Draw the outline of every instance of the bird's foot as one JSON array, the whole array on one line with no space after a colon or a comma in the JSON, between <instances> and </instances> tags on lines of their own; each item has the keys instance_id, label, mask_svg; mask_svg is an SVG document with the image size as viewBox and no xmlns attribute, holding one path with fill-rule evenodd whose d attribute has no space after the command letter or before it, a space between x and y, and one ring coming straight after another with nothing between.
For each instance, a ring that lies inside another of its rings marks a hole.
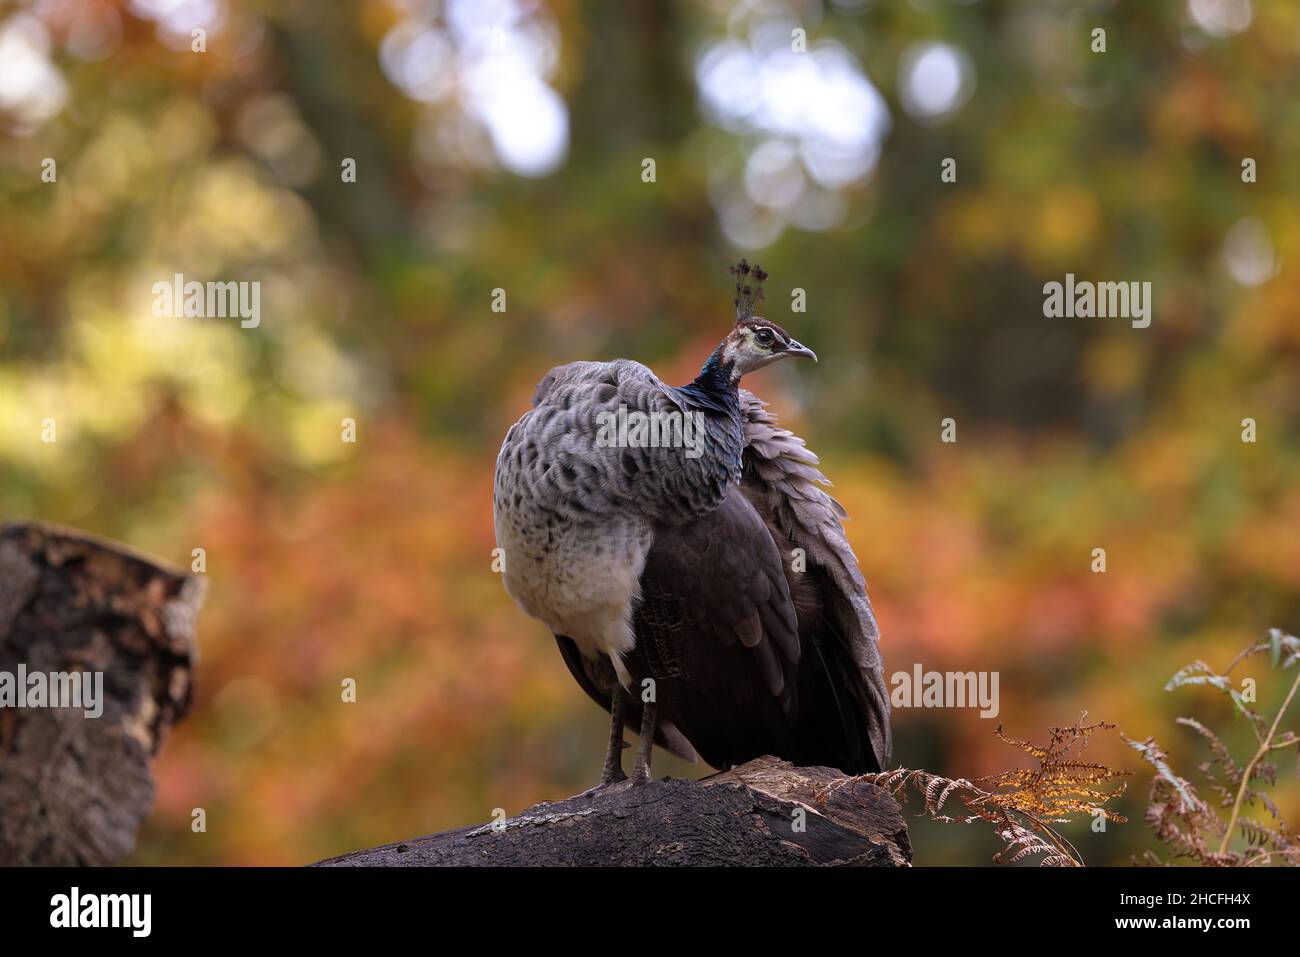
<instances>
[{"instance_id":1,"label":"bird's foot","mask_svg":"<svg viewBox=\"0 0 1300 957\"><path fill-rule=\"evenodd\" d=\"M614 787L628 780L627 775L620 766L612 770L607 768L603 774L600 782L580 793L578 797L582 798L593 797Z\"/></svg>"}]
</instances>

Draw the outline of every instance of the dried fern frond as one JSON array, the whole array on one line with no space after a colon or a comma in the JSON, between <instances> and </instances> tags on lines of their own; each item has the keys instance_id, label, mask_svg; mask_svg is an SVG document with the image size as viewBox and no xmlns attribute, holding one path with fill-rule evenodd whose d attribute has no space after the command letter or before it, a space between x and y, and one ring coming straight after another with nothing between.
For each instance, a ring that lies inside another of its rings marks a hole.
<instances>
[{"instance_id":1,"label":"dried fern frond","mask_svg":"<svg viewBox=\"0 0 1300 957\"><path fill-rule=\"evenodd\" d=\"M1249 866L1274 862L1300 865L1300 836L1290 832L1277 806L1264 788L1276 785L1277 766L1264 758L1272 751L1300 747L1300 735L1278 727L1300 688L1299 672L1278 711L1271 719L1255 710L1232 684L1229 675L1242 662L1255 655L1268 654L1274 669L1286 669L1300 663L1300 639L1275 628L1261 641L1250 644L1236 656L1222 675L1198 660L1177 671L1166 686L1166 690L1195 686L1210 687L1230 697L1237 711L1249 719L1258 747L1245 766L1238 763L1221 737L1197 718L1179 717L1177 723L1192 730L1207 742L1211 754L1199 767L1218 797L1220 809L1229 811L1226 820L1198 796L1190 783L1171 769L1166 755L1150 737L1143 743L1124 738L1156 770L1145 817L1160 842L1165 844L1172 856L1214 866ZM1268 816L1265 820L1243 816L1243 811L1263 808ZM1236 834L1246 845L1235 851L1229 845ZM1143 862L1160 862L1159 856L1147 851Z\"/></svg>"},{"instance_id":2,"label":"dried fern frond","mask_svg":"<svg viewBox=\"0 0 1300 957\"><path fill-rule=\"evenodd\" d=\"M1185 857L1207 864L1218 864L1208 846L1211 835L1218 836L1223 826L1222 821L1198 795L1194 786L1170 768L1167 756L1152 737L1140 743L1124 736L1124 740L1150 764L1156 772L1151 786L1145 819L1155 832L1157 839L1175 851L1175 857ZM1147 852L1152 860L1160 861L1153 852Z\"/></svg>"},{"instance_id":3,"label":"dried fern frond","mask_svg":"<svg viewBox=\"0 0 1300 957\"><path fill-rule=\"evenodd\" d=\"M1215 673L1205 662L1197 660L1176 672L1165 685L1165 691L1172 691L1182 687L1200 686L1211 687L1228 697L1239 712L1256 726L1264 722L1264 717L1250 707L1240 692L1232 686L1228 676Z\"/></svg>"},{"instance_id":4,"label":"dried fern frond","mask_svg":"<svg viewBox=\"0 0 1300 957\"><path fill-rule=\"evenodd\" d=\"M1029 754L1038 761L1038 767L1007 770L981 779L977 783L997 793L992 800L997 806L1035 816L1052 822L1067 823L1074 814L1100 815L1113 822L1122 823L1124 818L1104 806L1105 802L1122 794L1126 788L1124 783L1112 791L1103 790L1103 786L1128 775L1102 764L1082 761L1077 755L1086 747L1091 735L1101 730L1113 730L1115 726L1104 722L1085 725L1086 712L1074 725L1050 728L1050 741L1046 747L1009 737L1000 726L994 731L1001 740Z\"/></svg>"},{"instance_id":5,"label":"dried fern frond","mask_svg":"<svg viewBox=\"0 0 1300 957\"><path fill-rule=\"evenodd\" d=\"M1083 866L1079 851L1051 826L1070 822L1079 814L1104 817L1120 824L1127 819L1105 807L1105 803L1123 793L1124 784L1109 792L1101 787L1129 774L1100 764L1081 761L1078 756L1094 732L1115 728L1107 723L1084 724L1085 712L1073 725L1051 729L1047 746L1008 737L999 725L995 732L1000 739L1035 758L1038 767L1011 769L973 780L949 778L918 770L902 769L863 775L855 779L883 786L905 804L909 791L922 797L925 814L942 823L986 822L992 825L1005 846L994 858L994 862L1012 864L1037 855L1041 866ZM966 814L944 813L950 803L961 804Z\"/></svg>"},{"instance_id":6,"label":"dried fern frond","mask_svg":"<svg viewBox=\"0 0 1300 957\"><path fill-rule=\"evenodd\" d=\"M1187 717L1178 717L1175 722L1191 729L1206 739L1211 751L1211 759L1200 766L1208 781L1215 781L1214 769L1219 768L1229 785L1239 785L1243 772L1233 759L1228 748L1214 732L1196 719Z\"/></svg>"}]
</instances>

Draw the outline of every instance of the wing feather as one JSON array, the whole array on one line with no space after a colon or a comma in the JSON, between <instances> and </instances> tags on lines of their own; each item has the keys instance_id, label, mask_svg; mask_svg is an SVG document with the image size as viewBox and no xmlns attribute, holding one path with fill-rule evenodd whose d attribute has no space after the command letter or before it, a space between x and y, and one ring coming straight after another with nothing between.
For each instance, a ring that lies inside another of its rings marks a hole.
<instances>
[{"instance_id":1,"label":"wing feather","mask_svg":"<svg viewBox=\"0 0 1300 957\"><path fill-rule=\"evenodd\" d=\"M799 623L801 638L818 646L814 657L805 649L806 671L816 668L823 673L845 734L864 734L869 738L874 766L884 769L892 747L888 692L878 645L879 633L862 574L842 526L847 512L822 487L830 484L818 468L819 460L800 437L781 427L760 399L741 389L741 405L746 445L742 488L768 520L778 541L804 549L818 600L817 621Z\"/></svg>"},{"instance_id":2,"label":"wing feather","mask_svg":"<svg viewBox=\"0 0 1300 957\"><path fill-rule=\"evenodd\" d=\"M638 643L626 661L634 677L655 676L660 707L710 765L726 768L763 754L788 752L798 700L799 643L796 619L779 552L767 527L748 499L735 488L715 511L689 524L657 528L641 579L642 596L633 618Z\"/></svg>"}]
</instances>

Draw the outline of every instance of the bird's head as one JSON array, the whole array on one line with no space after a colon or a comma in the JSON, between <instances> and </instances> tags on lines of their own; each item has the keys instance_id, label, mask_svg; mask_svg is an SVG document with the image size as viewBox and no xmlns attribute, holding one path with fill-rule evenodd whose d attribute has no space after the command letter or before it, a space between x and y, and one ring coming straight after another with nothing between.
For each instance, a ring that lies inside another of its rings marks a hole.
<instances>
[{"instance_id":1,"label":"bird's head","mask_svg":"<svg viewBox=\"0 0 1300 957\"><path fill-rule=\"evenodd\" d=\"M817 360L816 354L789 335L782 327L754 314L758 303L764 298L762 284L768 274L756 265L750 265L743 259L729 271L736 281L736 324L710 360L731 371L731 381L738 381L742 376L788 356L802 356Z\"/></svg>"},{"instance_id":2,"label":"bird's head","mask_svg":"<svg viewBox=\"0 0 1300 957\"><path fill-rule=\"evenodd\" d=\"M736 379L785 357L800 356L818 360L815 353L792 337L778 325L760 317L754 316L738 321L721 345L721 359L723 364L730 366Z\"/></svg>"}]
</instances>

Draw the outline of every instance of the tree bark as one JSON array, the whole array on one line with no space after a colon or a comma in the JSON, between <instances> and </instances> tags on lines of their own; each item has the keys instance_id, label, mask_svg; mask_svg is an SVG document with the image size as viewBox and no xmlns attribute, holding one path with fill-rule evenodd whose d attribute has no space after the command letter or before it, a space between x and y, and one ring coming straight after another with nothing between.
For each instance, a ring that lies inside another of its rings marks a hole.
<instances>
[{"instance_id":1,"label":"tree bark","mask_svg":"<svg viewBox=\"0 0 1300 957\"><path fill-rule=\"evenodd\" d=\"M737 768L700 780L661 780L638 787L623 784L592 795L536 805L511 818L355 852L319 862L317 866L593 866L695 865L714 866L908 866L911 859L910 838L898 804L886 790L826 768L798 768L772 757L762 757Z\"/></svg>"},{"instance_id":2,"label":"tree bark","mask_svg":"<svg viewBox=\"0 0 1300 957\"><path fill-rule=\"evenodd\" d=\"M153 806L154 789L150 766L168 729L189 710L196 653L195 620L203 595L202 579L80 532L20 521L0 526L0 675L12 693L20 670L41 675L79 673L93 685L97 673L102 676L99 716L87 716L88 707L18 706L0 699L0 730L0 865L107 865L121 862L134 848L137 830Z\"/></svg>"}]
</instances>

